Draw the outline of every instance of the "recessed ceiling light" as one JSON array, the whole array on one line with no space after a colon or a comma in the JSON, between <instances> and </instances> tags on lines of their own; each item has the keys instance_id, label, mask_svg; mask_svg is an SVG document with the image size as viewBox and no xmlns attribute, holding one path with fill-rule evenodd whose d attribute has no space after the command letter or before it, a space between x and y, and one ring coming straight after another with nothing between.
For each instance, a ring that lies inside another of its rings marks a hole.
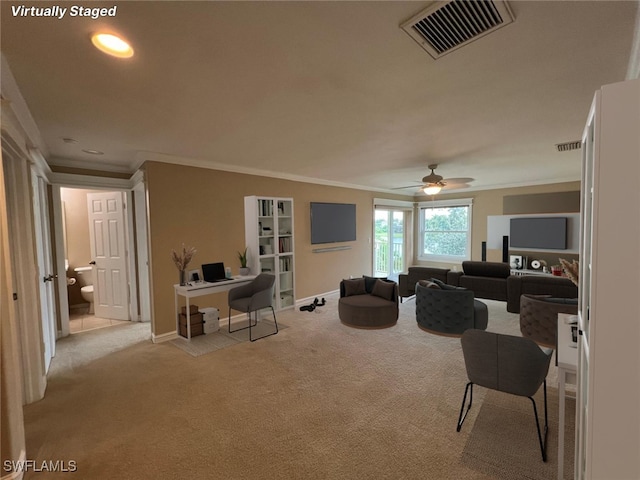
<instances>
[{"instance_id":1,"label":"recessed ceiling light","mask_svg":"<svg viewBox=\"0 0 640 480\"><path fill-rule=\"evenodd\" d=\"M100 151L88 149L83 149L82 151L89 154L96 155L102 155L105 153Z\"/></svg>"},{"instance_id":2,"label":"recessed ceiling light","mask_svg":"<svg viewBox=\"0 0 640 480\"><path fill-rule=\"evenodd\" d=\"M120 58L129 58L133 56L134 51L130 44L116 35L104 33L95 33L91 38L93 45L104 53Z\"/></svg>"}]
</instances>

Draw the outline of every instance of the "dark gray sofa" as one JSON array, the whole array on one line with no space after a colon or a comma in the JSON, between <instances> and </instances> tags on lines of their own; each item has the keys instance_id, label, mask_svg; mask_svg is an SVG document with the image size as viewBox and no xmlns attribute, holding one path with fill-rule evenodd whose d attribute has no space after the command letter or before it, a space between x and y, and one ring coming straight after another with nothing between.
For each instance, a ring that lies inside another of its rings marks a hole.
<instances>
[{"instance_id":1,"label":"dark gray sofa","mask_svg":"<svg viewBox=\"0 0 640 480\"><path fill-rule=\"evenodd\" d=\"M561 277L549 275L525 275L521 276L510 276L507 280L507 311L513 313L519 313L521 305L521 296L525 294L532 295L547 295L555 298L572 299L577 299L578 295L578 288L572 281L565 277Z\"/></svg>"},{"instance_id":2,"label":"dark gray sofa","mask_svg":"<svg viewBox=\"0 0 640 480\"><path fill-rule=\"evenodd\" d=\"M473 261L464 261L462 264L462 272L449 271L447 275L447 283L451 285L463 287L474 292L475 297L503 301L507 301L507 279L510 275L510 267L508 263Z\"/></svg>"},{"instance_id":3,"label":"dark gray sofa","mask_svg":"<svg viewBox=\"0 0 640 480\"><path fill-rule=\"evenodd\" d=\"M426 267L415 266L408 268L408 272L399 274L398 279L398 286L400 301L404 298L415 295L416 283L421 280L427 280L434 278L446 283L447 283L447 276L449 269L442 268Z\"/></svg>"}]
</instances>

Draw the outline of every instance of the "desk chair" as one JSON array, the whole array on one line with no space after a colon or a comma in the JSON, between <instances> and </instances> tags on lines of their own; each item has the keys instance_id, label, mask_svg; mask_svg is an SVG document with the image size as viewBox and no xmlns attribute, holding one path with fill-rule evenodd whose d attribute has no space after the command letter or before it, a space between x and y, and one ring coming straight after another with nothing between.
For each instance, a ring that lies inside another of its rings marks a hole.
<instances>
[{"instance_id":1,"label":"desk chair","mask_svg":"<svg viewBox=\"0 0 640 480\"><path fill-rule=\"evenodd\" d=\"M532 401L538 436L543 462L547 461L546 450L546 442L548 430L547 401L546 379L553 350L540 348L532 339L495 333L481 330L471 329L463 333L461 340L464 359L469 381L466 386L457 426L458 433L471 407L474 383L495 390L527 397ZM541 385L544 385L544 441L541 432L536 405L533 395L538 391ZM464 409L468 392L469 394L469 403L465 413Z\"/></svg>"},{"instance_id":2,"label":"desk chair","mask_svg":"<svg viewBox=\"0 0 640 480\"><path fill-rule=\"evenodd\" d=\"M230 289L228 295L229 314L228 323L228 331L231 333L249 328L249 337L252 342L265 337L278 334L278 327L275 312L272 305L274 292L275 276L270 274L260 273L252 282ZM252 332L252 328L257 326L258 315L258 311L265 308L271 308L275 325L275 331L253 339ZM231 330L231 309L242 312L247 313L249 322L248 326ZM255 314L255 324L250 315L253 311Z\"/></svg>"}]
</instances>

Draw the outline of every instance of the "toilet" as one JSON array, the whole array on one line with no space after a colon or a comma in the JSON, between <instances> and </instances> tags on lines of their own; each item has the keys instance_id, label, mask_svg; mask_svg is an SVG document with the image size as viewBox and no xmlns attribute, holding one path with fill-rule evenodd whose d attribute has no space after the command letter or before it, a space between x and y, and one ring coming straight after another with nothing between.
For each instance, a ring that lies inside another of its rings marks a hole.
<instances>
[{"instance_id":1,"label":"toilet","mask_svg":"<svg viewBox=\"0 0 640 480\"><path fill-rule=\"evenodd\" d=\"M82 286L81 291L82 298L89 303L89 314L94 314L94 288L92 278L93 267L89 266L85 266L81 267L78 267L74 269L79 279Z\"/></svg>"}]
</instances>

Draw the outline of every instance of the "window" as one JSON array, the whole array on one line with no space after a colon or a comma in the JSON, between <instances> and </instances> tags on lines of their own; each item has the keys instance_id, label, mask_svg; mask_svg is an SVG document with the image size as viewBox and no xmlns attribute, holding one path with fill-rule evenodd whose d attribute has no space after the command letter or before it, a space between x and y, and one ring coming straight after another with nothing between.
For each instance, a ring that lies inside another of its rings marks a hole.
<instances>
[{"instance_id":1,"label":"window","mask_svg":"<svg viewBox=\"0 0 640 480\"><path fill-rule=\"evenodd\" d=\"M472 206L472 199L449 200L420 203L420 232L418 256L420 260L443 261L460 261L470 259Z\"/></svg>"}]
</instances>

